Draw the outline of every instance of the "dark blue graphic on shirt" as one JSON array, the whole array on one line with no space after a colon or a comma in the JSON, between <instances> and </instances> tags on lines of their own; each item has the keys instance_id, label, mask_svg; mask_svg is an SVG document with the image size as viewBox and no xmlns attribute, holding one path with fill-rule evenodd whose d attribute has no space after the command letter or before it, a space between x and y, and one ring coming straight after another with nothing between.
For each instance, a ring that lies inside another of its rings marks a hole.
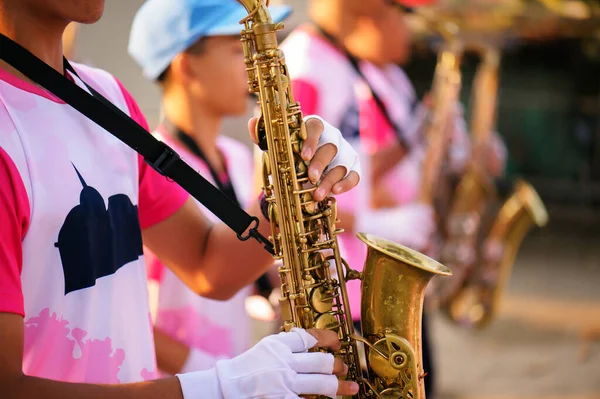
<instances>
[{"instance_id":1,"label":"dark blue graphic on shirt","mask_svg":"<svg viewBox=\"0 0 600 399\"><path fill-rule=\"evenodd\" d=\"M345 111L342 117L340 124L340 131L346 140L355 139L360 139L360 121L358 105L356 101L352 101L348 107Z\"/></svg>"},{"instance_id":2,"label":"dark blue graphic on shirt","mask_svg":"<svg viewBox=\"0 0 600 399\"><path fill-rule=\"evenodd\" d=\"M58 241L55 245L59 250L63 269L65 284L65 294L93 286L98 278L114 274L122 266L139 258L143 251L137 206L134 206L127 195L119 194L108 197L108 211L105 205L105 201L97 190L87 184L75 166L75 171L83 187L80 196L80 204L74 207L68 214L59 232Z\"/></svg>"}]
</instances>

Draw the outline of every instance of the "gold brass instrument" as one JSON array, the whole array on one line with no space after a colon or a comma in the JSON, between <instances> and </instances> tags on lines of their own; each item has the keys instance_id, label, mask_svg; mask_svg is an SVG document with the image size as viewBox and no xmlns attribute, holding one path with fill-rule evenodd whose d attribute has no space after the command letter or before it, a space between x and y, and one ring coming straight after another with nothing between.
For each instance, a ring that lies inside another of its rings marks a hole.
<instances>
[{"instance_id":1,"label":"gold brass instrument","mask_svg":"<svg viewBox=\"0 0 600 399\"><path fill-rule=\"evenodd\" d=\"M455 108L460 94L461 84L460 62L462 54L462 45L455 35L447 35L444 48L439 52L437 65L435 70L432 91L434 108L430 116L430 120L424 132L427 142L427 149L425 153L418 201L425 204L433 205L440 182L440 175L443 163L445 161L454 119Z\"/></svg>"},{"instance_id":2,"label":"gold brass instrument","mask_svg":"<svg viewBox=\"0 0 600 399\"><path fill-rule=\"evenodd\" d=\"M470 130L472 135L473 149L473 155L465 173L461 178L453 196L450 211L444 226L446 235L440 255L440 260L451 266L455 271L453 278L443 282L436 290L436 300L442 305L447 305L449 300L460 288L464 281L466 276L473 268L476 262L476 254L477 242L482 215L490 198L495 196L495 189L494 182L483 168L479 161L483 158L480 154L489 141L494 127L498 86L498 76L500 57L499 52L493 47L485 46L479 48L483 50L483 58L477 70L472 90L473 104Z\"/></svg>"},{"instance_id":3,"label":"gold brass instrument","mask_svg":"<svg viewBox=\"0 0 600 399\"><path fill-rule=\"evenodd\" d=\"M480 163L481 157L476 154L458 185L447 219L441 221L442 229L447 235L440 256L441 262L450 266L455 272L455 278L434 281L431 298L439 306L454 320L464 325L481 327L491 320L497 310L500 298L511 271L517 251L526 233L534 224L541 227L547 222L548 216L543 204L534 189L524 181L520 181L515 185L512 193L497 213L490 230L486 231L481 227L481 219L490 202L497 199L495 183ZM471 128L474 139L474 152L479 153L494 128L500 55L498 51L488 46L481 46L482 41L503 43L508 37L539 37L536 27L547 25L536 22L549 20L563 36L574 36L591 31L588 24L572 23L572 19L557 16L547 9L548 1L530 2L515 0L500 3L484 2L469 2L465 4L453 2L442 2L438 5L419 9L419 15L414 24L422 37L430 35L432 22L443 21L456 24L460 28L461 38L467 47L475 45L478 50L483 50L483 61L478 70L473 92L474 100L473 118Z\"/></svg>"},{"instance_id":4,"label":"gold brass instrument","mask_svg":"<svg viewBox=\"0 0 600 399\"><path fill-rule=\"evenodd\" d=\"M362 273L351 270L340 254L336 235L343 231L336 228L336 203L332 197L316 203L311 194L316 188L308 179L306 165L299 155L306 135L300 106L293 98L283 53L278 47L276 33L284 24L275 24L270 17L267 4L262 0L238 0L249 13L241 22L245 25L241 33L250 92L258 94L261 113L257 127L257 136L267 143L263 156L263 191L268 201L275 257L283 261L278 270L282 283L280 300L284 332L294 327L331 329L338 333L343 347L333 354L342 358L349 368L347 379L358 382L361 388L357 398L415 398L424 399L421 340L421 315L424 288L434 275L451 275L449 269L419 253L382 239L359 233L359 238L368 245L369 255ZM363 338L355 335L347 298L346 280L363 278L362 294ZM367 362L361 365L357 341L364 343ZM335 263L335 274L330 270Z\"/></svg>"},{"instance_id":5,"label":"gold brass instrument","mask_svg":"<svg viewBox=\"0 0 600 399\"><path fill-rule=\"evenodd\" d=\"M445 24L438 28L444 38L444 44L439 53L434 74L432 88L433 108L429 113L429 117L425 124L423 133L427 143L422 165L422 171L418 199L420 203L432 206L436 213L438 228L431 238L432 246L428 249L432 254L436 252L435 248L439 247L444 240L443 224L448 212L447 204L451 193L450 182L443 173L444 165L448 158L448 150L454 125L456 108L461 88L461 76L460 67L463 48L462 43L458 38L455 25ZM453 278L442 281L437 280L433 283L428 295L430 303L437 303L436 294L439 284L449 284Z\"/></svg>"},{"instance_id":6,"label":"gold brass instrument","mask_svg":"<svg viewBox=\"0 0 600 399\"><path fill-rule=\"evenodd\" d=\"M498 197L493 179L481 164L483 157L479 154L489 140L495 125L496 105L500 54L495 47L483 47L483 59L477 71L472 94L474 98L471 129L473 140L474 153L468 168L458 185L448 220L447 237L441 259L460 271L454 280L440 286L440 291L436 293L444 311L457 323L470 327L486 325L496 313L503 290L508 279L519 247L526 234L534 224L541 227L547 223L548 216L543 203L533 188L527 182L519 181L515 186L513 192L500 208L489 232L482 231L482 219L490 203Z\"/></svg>"}]
</instances>

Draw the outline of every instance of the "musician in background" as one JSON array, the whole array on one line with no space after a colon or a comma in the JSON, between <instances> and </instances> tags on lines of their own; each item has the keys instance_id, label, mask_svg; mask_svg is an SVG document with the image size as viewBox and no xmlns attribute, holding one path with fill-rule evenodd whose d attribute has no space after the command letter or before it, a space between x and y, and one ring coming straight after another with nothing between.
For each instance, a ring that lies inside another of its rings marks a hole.
<instances>
[{"instance_id":1,"label":"musician in background","mask_svg":"<svg viewBox=\"0 0 600 399\"><path fill-rule=\"evenodd\" d=\"M426 142L422 136L423 124L433 104L429 100L419 104L411 82L399 66L410 59L411 34L404 18L410 9L395 1L377 0L367 2L359 0L313 0L310 4L310 23L300 27L290 34L283 44L295 98L307 113L317 112L326 116L362 154L363 177L357 191L339 196L338 203L341 225L347 232L339 236L344 257L354 269L362 270L367 248L354 236L356 232L365 231L391 240L423 252L431 249L430 239L437 228L434 218L434 211L430 206L417 203L420 174ZM449 161L451 168L457 173L462 173L469 158L469 139L466 133L461 107L457 106L452 128ZM423 355L426 391L432 396L434 374L426 318L423 319ZM348 286L350 305L356 328L360 331L360 281L349 281Z\"/></svg>"},{"instance_id":2,"label":"musician in background","mask_svg":"<svg viewBox=\"0 0 600 399\"><path fill-rule=\"evenodd\" d=\"M173 14L154 15L153 7L142 7L136 15L129 45L133 56L144 71L145 76L161 86L163 118L153 134L176 150L195 169L240 206L245 207L257 199L252 188L252 155L246 145L221 134L222 120L228 116L245 114L248 102L248 89L239 24L234 20L243 18L247 11L235 1L224 1L218 7L206 1L197 1L188 7L200 16L189 29L198 32L191 43L189 36L173 34L171 27L176 24L178 16ZM172 374L211 368L217 359L234 357L248 349L252 333L250 318L246 309L246 301L256 290L250 285L240 290L230 300L220 301L200 297L183 284L151 251L146 250L150 292L157 300L154 318L154 335L158 366L163 371ZM158 37L170 37L171 42L168 59L162 60L169 63L162 72L152 70L164 50L152 45ZM269 9L275 21L280 22L290 14L292 8L274 6ZM235 14L227 19L233 23L228 24L214 17L218 12ZM216 222L215 216L198 203L207 218ZM137 51L141 48L148 49L143 55Z\"/></svg>"}]
</instances>

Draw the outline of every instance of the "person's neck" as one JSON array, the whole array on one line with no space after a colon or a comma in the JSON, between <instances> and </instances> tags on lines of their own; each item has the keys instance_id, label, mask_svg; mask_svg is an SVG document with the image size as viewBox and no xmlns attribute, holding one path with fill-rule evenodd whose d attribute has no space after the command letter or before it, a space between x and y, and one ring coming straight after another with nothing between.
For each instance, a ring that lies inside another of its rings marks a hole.
<instances>
[{"instance_id":1,"label":"person's neck","mask_svg":"<svg viewBox=\"0 0 600 399\"><path fill-rule=\"evenodd\" d=\"M206 157L207 162L219 173L225 170L225 165L223 158L217 145L217 141L220 131L222 120L222 116L205 107L194 106L191 102L165 97L163 100L163 110L165 118L178 128L191 137L200 148Z\"/></svg>"},{"instance_id":2,"label":"person's neck","mask_svg":"<svg viewBox=\"0 0 600 399\"><path fill-rule=\"evenodd\" d=\"M19 2L0 2L0 33L16 42L53 68L63 74L63 60L62 35L69 21L61 21L44 19L32 13L23 5ZM4 69L10 73L17 76L22 79L29 81L25 76L3 61L0 61L0 68Z\"/></svg>"}]
</instances>

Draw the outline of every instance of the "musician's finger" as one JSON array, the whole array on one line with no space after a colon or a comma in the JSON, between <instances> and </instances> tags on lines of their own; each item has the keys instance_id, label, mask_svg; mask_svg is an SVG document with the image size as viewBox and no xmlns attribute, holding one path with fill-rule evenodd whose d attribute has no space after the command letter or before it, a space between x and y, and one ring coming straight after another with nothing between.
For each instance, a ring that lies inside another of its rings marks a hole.
<instances>
[{"instance_id":1,"label":"musician's finger","mask_svg":"<svg viewBox=\"0 0 600 399\"><path fill-rule=\"evenodd\" d=\"M305 121L305 125L307 137L304 141L302 145L302 149L301 156L305 161L310 161L315 153L317 149L319 141L324 130L324 125L320 119L314 118L307 118Z\"/></svg>"},{"instance_id":2,"label":"musician's finger","mask_svg":"<svg viewBox=\"0 0 600 399\"><path fill-rule=\"evenodd\" d=\"M341 366L336 364L337 359L335 359L333 355L329 353L315 352L308 353L295 353L293 357L290 358L289 364L292 369L298 373L303 374L324 374L328 375L333 374L337 367L341 367L343 370L343 362Z\"/></svg>"},{"instance_id":3,"label":"musician's finger","mask_svg":"<svg viewBox=\"0 0 600 399\"><path fill-rule=\"evenodd\" d=\"M300 395L323 395L334 399L338 396L352 396L358 393L359 387L356 382L339 380L334 376L326 376L314 374L300 374L296 376L296 380L293 388L296 393Z\"/></svg>"},{"instance_id":4,"label":"musician's finger","mask_svg":"<svg viewBox=\"0 0 600 399\"><path fill-rule=\"evenodd\" d=\"M308 175L311 182L315 183L320 180L324 171L334 158L336 156L338 149L332 144L326 144L318 149L316 153L310 162L308 171Z\"/></svg>"},{"instance_id":5,"label":"musician's finger","mask_svg":"<svg viewBox=\"0 0 600 399\"><path fill-rule=\"evenodd\" d=\"M339 381L338 384L337 396L351 396L356 395L359 391L359 386L356 382L350 381Z\"/></svg>"},{"instance_id":6,"label":"musician's finger","mask_svg":"<svg viewBox=\"0 0 600 399\"><path fill-rule=\"evenodd\" d=\"M264 339L271 339L276 340L288 346L293 353L297 353L306 352L310 349L314 347L318 344L318 339L314 335L303 329L299 328L292 328L290 332L283 332L276 335L272 335Z\"/></svg>"},{"instance_id":7,"label":"musician's finger","mask_svg":"<svg viewBox=\"0 0 600 399\"><path fill-rule=\"evenodd\" d=\"M310 329L306 331L317 339L317 343L312 347L326 348L324 349L339 350L341 347L341 343L339 339L338 334L330 330L316 329Z\"/></svg>"},{"instance_id":8,"label":"musician's finger","mask_svg":"<svg viewBox=\"0 0 600 399\"><path fill-rule=\"evenodd\" d=\"M252 117L248 122L248 129L250 134L251 140L255 143L253 144L258 144L258 139L256 131L256 126L258 121L258 117Z\"/></svg>"},{"instance_id":9,"label":"musician's finger","mask_svg":"<svg viewBox=\"0 0 600 399\"><path fill-rule=\"evenodd\" d=\"M348 371L348 365L344 363L342 359L336 357L334 361L333 372L333 374L339 377L344 377L347 375Z\"/></svg>"},{"instance_id":10,"label":"musician's finger","mask_svg":"<svg viewBox=\"0 0 600 399\"><path fill-rule=\"evenodd\" d=\"M330 398L336 398L336 394L339 389L339 383L338 378L332 375L312 374L297 374L292 388L295 393L299 395L323 395Z\"/></svg>"},{"instance_id":11,"label":"musician's finger","mask_svg":"<svg viewBox=\"0 0 600 399\"><path fill-rule=\"evenodd\" d=\"M322 201L325 197L331 193L333 186L337 183L342 181L347 172L346 168L343 166L338 166L330 171L328 171L319 184L317 188L313 194L313 196L316 201Z\"/></svg>"},{"instance_id":12,"label":"musician's finger","mask_svg":"<svg viewBox=\"0 0 600 399\"><path fill-rule=\"evenodd\" d=\"M348 191L353 188L357 186L360 180L359 174L352 170L343 180L333 185L332 192L335 194L341 194Z\"/></svg>"}]
</instances>

